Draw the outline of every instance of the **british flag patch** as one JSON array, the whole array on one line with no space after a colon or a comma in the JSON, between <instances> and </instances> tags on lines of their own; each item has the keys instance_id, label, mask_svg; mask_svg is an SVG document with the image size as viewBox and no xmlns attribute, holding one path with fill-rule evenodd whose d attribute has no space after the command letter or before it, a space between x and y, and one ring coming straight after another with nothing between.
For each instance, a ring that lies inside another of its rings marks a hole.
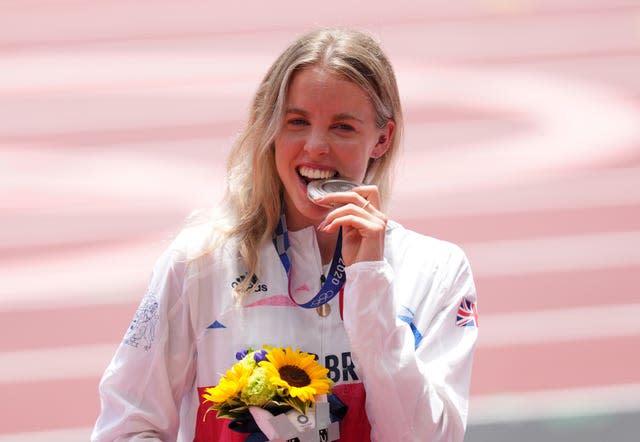
<instances>
[{"instance_id":1,"label":"british flag patch","mask_svg":"<svg viewBox=\"0 0 640 442\"><path fill-rule=\"evenodd\" d=\"M476 304L467 299L463 299L458 309L457 314L456 321L456 325L462 327L478 327L478 316Z\"/></svg>"}]
</instances>

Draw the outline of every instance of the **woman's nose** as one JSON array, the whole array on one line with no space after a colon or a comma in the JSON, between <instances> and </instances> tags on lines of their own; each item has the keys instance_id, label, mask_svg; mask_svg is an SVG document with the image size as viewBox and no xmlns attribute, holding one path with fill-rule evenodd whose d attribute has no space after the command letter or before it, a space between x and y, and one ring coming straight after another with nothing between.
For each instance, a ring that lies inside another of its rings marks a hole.
<instances>
[{"instance_id":1,"label":"woman's nose","mask_svg":"<svg viewBox=\"0 0 640 442\"><path fill-rule=\"evenodd\" d=\"M316 129L310 131L304 147L307 152L311 154L319 155L328 153L329 147L328 136L326 132L321 130Z\"/></svg>"}]
</instances>

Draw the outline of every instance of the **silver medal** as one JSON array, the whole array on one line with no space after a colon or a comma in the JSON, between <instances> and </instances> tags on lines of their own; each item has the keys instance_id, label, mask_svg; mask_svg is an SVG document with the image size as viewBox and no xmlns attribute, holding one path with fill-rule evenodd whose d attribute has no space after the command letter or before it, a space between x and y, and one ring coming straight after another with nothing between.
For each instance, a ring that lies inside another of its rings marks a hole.
<instances>
[{"instance_id":1,"label":"silver medal","mask_svg":"<svg viewBox=\"0 0 640 442\"><path fill-rule=\"evenodd\" d=\"M315 203L317 199L328 194L334 193L345 192L349 191L355 187L361 186L363 184L340 179L329 179L325 180L315 180L310 182L307 187L308 198ZM331 205L326 207L332 207Z\"/></svg>"}]
</instances>

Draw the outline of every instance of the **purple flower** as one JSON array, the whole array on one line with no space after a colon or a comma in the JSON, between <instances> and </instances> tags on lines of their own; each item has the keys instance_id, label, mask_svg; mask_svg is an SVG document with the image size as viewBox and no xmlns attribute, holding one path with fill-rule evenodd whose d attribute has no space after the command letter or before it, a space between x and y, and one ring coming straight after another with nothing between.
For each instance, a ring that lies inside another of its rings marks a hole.
<instances>
[{"instance_id":1,"label":"purple flower","mask_svg":"<svg viewBox=\"0 0 640 442\"><path fill-rule=\"evenodd\" d=\"M266 358L267 351L263 349L264 350L256 351L254 354L254 359L256 363L258 363L265 360Z\"/></svg>"},{"instance_id":2,"label":"purple flower","mask_svg":"<svg viewBox=\"0 0 640 442\"><path fill-rule=\"evenodd\" d=\"M242 360L245 356L247 356L249 350L246 349L238 352L237 352L235 356L238 361Z\"/></svg>"}]
</instances>

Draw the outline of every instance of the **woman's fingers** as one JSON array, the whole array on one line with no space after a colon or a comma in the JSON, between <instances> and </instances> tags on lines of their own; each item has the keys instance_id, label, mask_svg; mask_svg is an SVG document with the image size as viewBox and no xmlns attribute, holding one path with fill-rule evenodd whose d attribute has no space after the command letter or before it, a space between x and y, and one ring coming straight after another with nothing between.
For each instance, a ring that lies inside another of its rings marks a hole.
<instances>
[{"instance_id":1,"label":"woman's fingers","mask_svg":"<svg viewBox=\"0 0 640 442\"><path fill-rule=\"evenodd\" d=\"M368 236L366 232L376 233L386 228L386 220L370 214L362 209L357 209L353 210L348 206L344 206L339 209L334 210L317 228L326 232L336 231L340 227L349 227L358 230L362 236Z\"/></svg>"},{"instance_id":2,"label":"woman's fingers","mask_svg":"<svg viewBox=\"0 0 640 442\"><path fill-rule=\"evenodd\" d=\"M363 209L366 209L372 207L376 209L380 208L378 188L375 186L362 186L352 189L351 191L328 194L316 200L319 204L334 207L339 207L351 204L358 206Z\"/></svg>"},{"instance_id":3,"label":"woman's fingers","mask_svg":"<svg viewBox=\"0 0 640 442\"><path fill-rule=\"evenodd\" d=\"M322 204L335 207L318 226L318 230L327 233L337 232L339 228L343 228L343 238L342 253L344 261L348 265L360 261L375 261L383 259L384 253L384 239L388 217L379 210L380 202L377 186L359 186L348 192L335 193L326 195L320 200Z\"/></svg>"},{"instance_id":4,"label":"woman's fingers","mask_svg":"<svg viewBox=\"0 0 640 442\"><path fill-rule=\"evenodd\" d=\"M318 228L327 232L336 230L340 226L347 226L352 227L360 231L365 237L367 229L377 232L381 229L386 228L387 216L378 209L379 205L379 196L377 186L362 186L355 188L349 192L345 192L330 194L322 198L323 203L330 204L337 207L330 212Z\"/></svg>"}]
</instances>

